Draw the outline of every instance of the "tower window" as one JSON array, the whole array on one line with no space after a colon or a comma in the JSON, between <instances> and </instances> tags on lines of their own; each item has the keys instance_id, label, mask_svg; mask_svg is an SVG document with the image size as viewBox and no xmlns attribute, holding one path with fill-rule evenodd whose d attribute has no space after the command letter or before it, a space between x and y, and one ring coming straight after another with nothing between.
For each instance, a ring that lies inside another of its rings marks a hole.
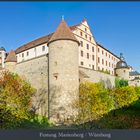
<instances>
[{"instance_id":1,"label":"tower window","mask_svg":"<svg viewBox=\"0 0 140 140\"><path fill-rule=\"evenodd\" d=\"M81 55L83 58L83 51L81 51Z\"/></svg>"},{"instance_id":2,"label":"tower window","mask_svg":"<svg viewBox=\"0 0 140 140\"><path fill-rule=\"evenodd\" d=\"M85 38L87 39L87 34L85 34Z\"/></svg>"},{"instance_id":3,"label":"tower window","mask_svg":"<svg viewBox=\"0 0 140 140\"><path fill-rule=\"evenodd\" d=\"M87 29L85 27L85 32L87 32Z\"/></svg>"},{"instance_id":4,"label":"tower window","mask_svg":"<svg viewBox=\"0 0 140 140\"><path fill-rule=\"evenodd\" d=\"M81 31L80 33L81 37L83 35Z\"/></svg>"}]
</instances>

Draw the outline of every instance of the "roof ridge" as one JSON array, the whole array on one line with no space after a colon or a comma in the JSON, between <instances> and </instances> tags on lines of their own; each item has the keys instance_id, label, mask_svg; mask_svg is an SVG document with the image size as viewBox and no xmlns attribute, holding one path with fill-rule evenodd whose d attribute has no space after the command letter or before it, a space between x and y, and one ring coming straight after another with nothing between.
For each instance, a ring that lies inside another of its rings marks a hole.
<instances>
[{"instance_id":1,"label":"roof ridge","mask_svg":"<svg viewBox=\"0 0 140 140\"><path fill-rule=\"evenodd\" d=\"M36 39L25 44L24 44L16 49L15 52L18 53L22 52L28 49L32 48L37 45L41 44L43 42L48 42L49 38L55 33L53 32L51 33L50 33L47 35L45 35ZM69 27L72 31L76 29L77 26L79 26L79 24L75 24L77 25L69 26ZM36 43L33 45L33 44L35 41Z\"/></svg>"}]
</instances>

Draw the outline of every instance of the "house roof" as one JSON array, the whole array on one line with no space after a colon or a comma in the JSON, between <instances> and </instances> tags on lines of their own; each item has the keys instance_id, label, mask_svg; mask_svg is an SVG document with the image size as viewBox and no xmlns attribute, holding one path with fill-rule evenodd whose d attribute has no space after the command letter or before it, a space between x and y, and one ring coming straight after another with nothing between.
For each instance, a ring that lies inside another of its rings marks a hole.
<instances>
[{"instance_id":1,"label":"house roof","mask_svg":"<svg viewBox=\"0 0 140 140\"><path fill-rule=\"evenodd\" d=\"M131 76L140 75L140 73L136 71L131 71L133 72L129 72L130 77Z\"/></svg>"},{"instance_id":2,"label":"house roof","mask_svg":"<svg viewBox=\"0 0 140 140\"><path fill-rule=\"evenodd\" d=\"M79 43L79 42L71 31L71 30L68 26L64 20L63 19L56 30L57 31L53 34L48 42L48 46L51 42L55 41L60 40L72 40L78 43Z\"/></svg>"},{"instance_id":3,"label":"house roof","mask_svg":"<svg viewBox=\"0 0 140 140\"><path fill-rule=\"evenodd\" d=\"M96 42L96 44L107 51L120 60L120 57L119 57L107 49L102 45L100 43Z\"/></svg>"},{"instance_id":4,"label":"house roof","mask_svg":"<svg viewBox=\"0 0 140 140\"><path fill-rule=\"evenodd\" d=\"M14 50L11 50L11 51L8 55L6 59L6 62L17 62L16 55Z\"/></svg>"},{"instance_id":5,"label":"house roof","mask_svg":"<svg viewBox=\"0 0 140 140\"><path fill-rule=\"evenodd\" d=\"M4 47L0 47L0 51L3 51L1 50L6 51Z\"/></svg>"},{"instance_id":6,"label":"house roof","mask_svg":"<svg viewBox=\"0 0 140 140\"><path fill-rule=\"evenodd\" d=\"M17 54L24 51L29 49L32 48L33 48L38 45L45 43L47 43L54 33L50 33L50 34L44 36L34 40L28 43L23 45L16 49L15 53L16 51L16 55ZM76 29L76 27L80 24L75 25L68 28L72 29L70 30L72 31Z\"/></svg>"}]
</instances>

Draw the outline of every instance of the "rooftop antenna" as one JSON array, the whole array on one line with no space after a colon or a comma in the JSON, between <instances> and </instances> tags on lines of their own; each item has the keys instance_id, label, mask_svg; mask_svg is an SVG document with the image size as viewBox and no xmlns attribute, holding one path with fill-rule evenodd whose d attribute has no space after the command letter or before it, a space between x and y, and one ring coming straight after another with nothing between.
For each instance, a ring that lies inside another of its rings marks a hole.
<instances>
[{"instance_id":1,"label":"rooftop antenna","mask_svg":"<svg viewBox=\"0 0 140 140\"><path fill-rule=\"evenodd\" d=\"M64 15L62 15L62 20L64 20Z\"/></svg>"},{"instance_id":2,"label":"rooftop antenna","mask_svg":"<svg viewBox=\"0 0 140 140\"><path fill-rule=\"evenodd\" d=\"M120 53L120 59L124 61L125 61L124 56L123 58L123 53Z\"/></svg>"}]
</instances>

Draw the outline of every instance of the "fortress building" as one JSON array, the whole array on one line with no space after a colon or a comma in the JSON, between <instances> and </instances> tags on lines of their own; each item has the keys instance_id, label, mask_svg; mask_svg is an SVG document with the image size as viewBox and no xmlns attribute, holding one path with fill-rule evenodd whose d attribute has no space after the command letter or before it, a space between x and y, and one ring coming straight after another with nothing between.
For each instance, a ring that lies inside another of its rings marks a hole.
<instances>
[{"instance_id":1,"label":"fortress building","mask_svg":"<svg viewBox=\"0 0 140 140\"><path fill-rule=\"evenodd\" d=\"M127 65L122 55L119 57L98 43L96 41L86 20L84 20L79 24L69 27L63 19L55 32L37 39L26 44L10 52L6 58L6 52L4 48L0 49L1 55L1 64L2 68L18 74L23 77L27 80L37 89L37 93L35 95L32 100L33 108L35 112L49 117L52 121L57 123L77 115L78 111L77 109L73 107L73 103L78 100L79 95L78 92L79 87L79 83L87 80L93 82L103 82L107 88L111 88L115 86L115 78L117 77L129 80L131 79L130 85L133 85L135 79L131 77L132 73L131 67Z\"/></svg>"}]
</instances>

